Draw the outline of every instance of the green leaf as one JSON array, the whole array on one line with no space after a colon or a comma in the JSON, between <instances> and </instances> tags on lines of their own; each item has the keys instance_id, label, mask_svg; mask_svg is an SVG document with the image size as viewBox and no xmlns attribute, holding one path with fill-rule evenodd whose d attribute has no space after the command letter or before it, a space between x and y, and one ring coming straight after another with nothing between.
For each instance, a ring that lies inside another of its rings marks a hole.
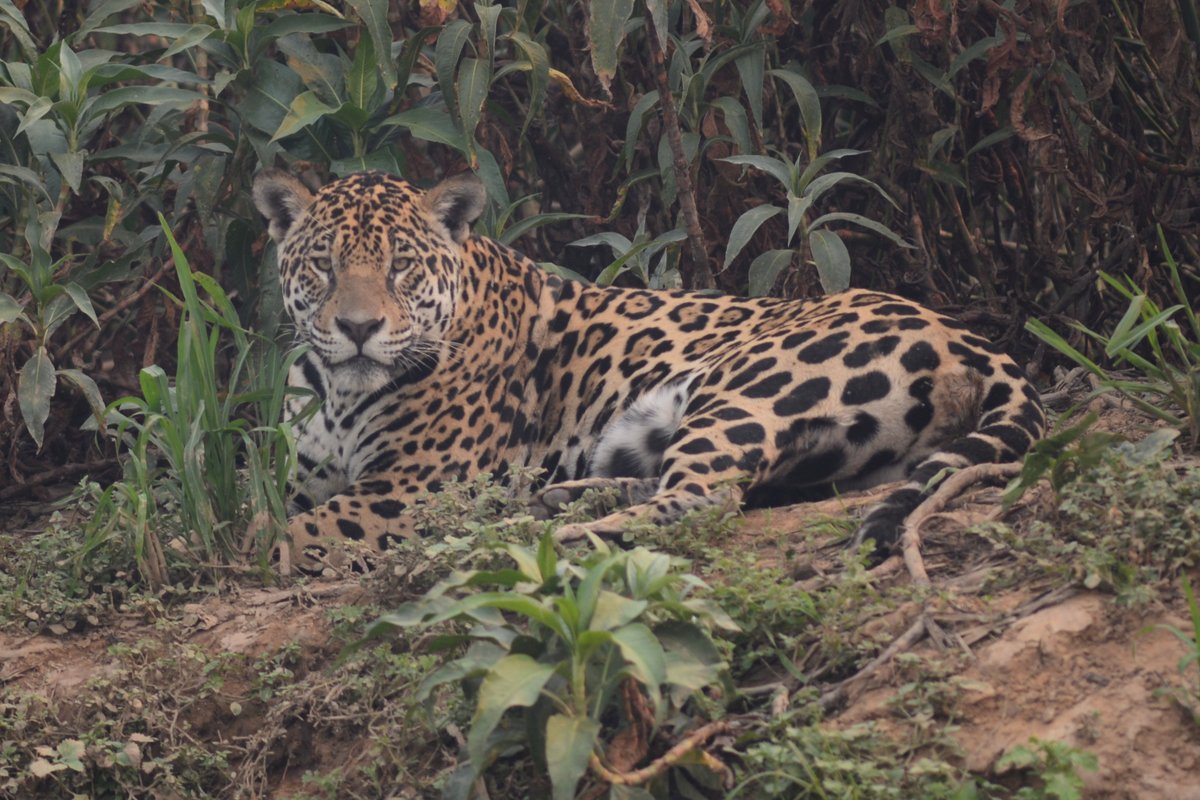
<instances>
[{"instance_id":1,"label":"green leaf","mask_svg":"<svg viewBox=\"0 0 1200 800\"><path fill-rule=\"evenodd\" d=\"M99 322L93 306L85 290L75 282L71 282L64 285L64 290L79 310L91 319L95 325L99 328Z\"/></svg>"},{"instance_id":2,"label":"green leaf","mask_svg":"<svg viewBox=\"0 0 1200 800\"><path fill-rule=\"evenodd\" d=\"M0 23L6 26L14 35L27 58L31 59L37 55L38 48L27 22L22 12L18 10L11 0L0 0Z\"/></svg>"},{"instance_id":3,"label":"green leaf","mask_svg":"<svg viewBox=\"0 0 1200 800\"><path fill-rule=\"evenodd\" d=\"M509 543L503 546L505 551L516 562L519 572L530 581L540 585L547 576L543 576L537 555L527 547L513 543Z\"/></svg>"},{"instance_id":4,"label":"green leaf","mask_svg":"<svg viewBox=\"0 0 1200 800\"><path fill-rule=\"evenodd\" d=\"M763 101L765 58L765 46L760 42L758 46L738 56L735 61L743 89L746 94L756 128L761 131L763 124Z\"/></svg>"},{"instance_id":5,"label":"green leaf","mask_svg":"<svg viewBox=\"0 0 1200 800\"><path fill-rule=\"evenodd\" d=\"M489 737L507 710L514 707L526 707L533 704L538 698L542 688L555 671L554 665L540 664L528 655L514 654L502 658L488 671L479 688L478 701L468 737L468 753L473 771L477 774L487 765L484 758Z\"/></svg>"},{"instance_id":6,"label":"green leaf","mask_svg":"<svg viewBox=\"0 0 1200 800\"><path fill-rule=\"evenodd\" d=\"M711 102L712 106L722 112L723 118L737 149L743 154L752 153L753 147L748 120L744 108L734 97L725 96L717 98Z\"/></svg>"},{"instance_id":7,"label":"green leaf","mask_svg":"<svg viewBox=\"0 0 1200 800\"><path fill-rule=\"evenodd\" d=\"M363 21L373 44L373 50L376 55L376 65L386 89L391 90L396 87L396 68L391 56L392 36L388 20L389 0L346 0L347 4L354 10Z\"/></svg>"},{"instance_id":8,"label":"green leaf","mask_svg":"<svg viewBox=\"0 0 1200 800\"><path fill-rule=\"evenodd\" d=\"M448 108L457 109L458 103L455 87L456 68L463 49L466 45L472 31L472 26L464 20L456 19L447 23L438 35L435 51L435 65L438 83L442 91L443 99Z\"/></svg>"},{"instance_id":9,"label":"green leaf","mask_svg":"<svg viewBox=\"0 0 1200 800\"><path fill-rule=\"evenodd\" d=\"M760 155L741 155L726 157L718 160L741 165L751 166L768 173L779 180L785 190L792 190L794 177L792 165L779 159Z\"/></svg>"},{"instance_id":10,"label":"green leaf","mask_svg":"<svg viewBox=\"0 0 1200 800\"><path fill-rule=\"evenodd\" d=\"M529 84L530 94L527 111L517 140L523 140L530 123L543 107L549 81L549 59L544 46L521 31L514 31L509 36L510 40L521 50L530 68Z\"/></svg>"},{"instance_id":11,"label":"green leaf","mask_svg":"<svg viewBox=\"0 0 1200 800\"><path fill-rule=\"evenodd\" d=\"M810 229L815 229L823 226L830 221L843 221L852 223L876 233L888 239L898 246L911 249L913 246L882 224L861 215L847 212L833 212L821 216L810 223Z\"/></svg>"},{"instance_id":12,"label":"green leaf","mask_svg":"<svg viewBox=\"0 0 1200 800\"><path fill-rule=\"evenodd\" d=\"M86 746L81 740L75 739L66 739L59 743L57 750L59 754L59 760L69 768L80 773L84 771L84 766L82 759L86 752Z\"/></svg>"},{"instance_id":13,"label":"green leaf","mask_svg":"<svg viewBox=\"0 0 1200 800\"><path fill-rule=\"evenodd\" d=\"M1015 135L1014 129L1010 126L1006 126L986 136L977 142L967 151L966 156L969 157L977 152L981 151L1010 138Z\"/></svg>"},{"instance_id":14,"label":"green leaf","mask_svg":"<svg viewBox=\"0 0 1200 800\"><path fill-rule=\"evenodd\" d=\"M658 101L659 95L658 90L652 90L640 97L630 113L626 123L625 139L623 147L622 158L627 170L632 168L634 152L638 137L646 115Z\"/></svg>"},{"instance_id":15,"label":"green leaf","mask_svg":"<svg viewBox=\"0 0 1200 800\"><path fill-rule=\"evenodd\" d=\"M415 138L445 145L461 152L464 147L463 137L450 114L443 109L433 107L423 106L403 111L391 116L379 123L379 127L398 126L406 128Z\"/></svg>"},{"instance_id":16,"label":"green leaf","mask_svg":"<svg viewBox=\"0 0 1200 800\"><path fill-rule=\"evenodd\" d=\"M484 102L486 101L491 81L491 68L489 63L482 59L464 58L460 66L456 84L460 117L462 121L462 131L469 148L474 140L475 131L480 119Z\"/></svg>"},{"instance_id":17,"label":"green leaf","mask_svg":"<svg viewBox=\"0 0 1200 800\"><path fill-rule=\"evenodd\" d=\"M315 91L307 91L294 98L286 115L269 141L273 142L285 138L307 127L327 115L333 113L335 109L321 101Z\"/></svg>"},{"instance_id":18,"label":"green leaf","mask_svg":"<svg viewBox=\"0 0 1200 800\"><path fill-rule=\"evenodd\" d=\"M748 275L749 283L748 294L755 297L768 295L780 272L789 265L794 254L792 250L784 249L777 249L761 253L751 264Z\"/></svg>"},{"instance_id":19,"label":"green leaf","mask_svg":"<svg viewBox=\"0 0 1200 800\"><path fill-rule=\"evenodd\" d=\"M169 59L175 55L201 43L217 32L214 27L204 24L195 24L175 40L159 58L163 60Z\"/></svg>"},{"instance_id":20,"label":"green leaf","mask_svg":"<svg viewBox=\"0 0 1200 800\"><path fill-rule=\"evenodd\" d=\"M672 620L656 625L654 633L664 648L666 659L666 682L693 691L699 690L717 681L725 664L716 647L698 626L687 622Z\"/></svg>"},{"instance_id":21,"label":"green leaf","mask_svg":"<svg viewBox=\"0 0 1200 800\"><path fill-rule=\"evenodd\" d=\"M547 719L546 730L545 760L552 784L553 800L573 800L578 782L586 770L600 732L600 723L587 717L556 714Z\"/></svg>"},{"instance_id":22,"label":"green leaf","mask_svg":"<svg viewBox=\"0 0 1200 800\"><path fill-rule=\"evenodd\" d=\"M646 600L635 600L608 590L601 590L596 598L595 607L589 625L589 630L608 631L623 626L633 621L647 608L648 604Z\"/></svg>"},{"instance_id":23,"label":"green leaf","mask_svg":"<svg viewBox=\"0 0 1200 800\"><path fill-rule=\"evenodd\" d=\"M361 38L355 52L350 69L346 77L347 91L351 103L359 109L367 109L379 83L377 68L373 65L374 54L371 38Z\"/></svg>"},{"instance_id":24,"label":"green leaf","mask_svg":"<svg viewBox=\"0 0 1200 800\"><path fill-rule=\"evenodd\" d=\"M828 229L818 229L811 232L809 236L809 244L822 286L825 292L830 294L843 291L849 287L851 269L849 253L840 236Z\"/></svg>"},{"instance_id":25,"label":"green leaf","mask_svg":"<svg viewBox=\"0 0 1200 800\"><path fill-rule=\"evenodd\" d=\"M663 712L660 688L666 681L666 671L665 656L662 646L648 627L641 623L633 623L612 631L613 640L618 646L631 674L641 683L647 692L657 712Z\"/></svg>"},{"instance_id":26,"label":"green leaf","mask_svg":"<svg viewBox=\"0 0 1200 800\"><path fill-rule=\"evenodd\" d=\"M809 159L815 159L819 150L823 123L819 96L811 83L798 72L787 69L772 69L769 74L784 81L790 88L799 108Z\"/></svg>"},{"instance_id":27,"label":"green leaf","mask_svg":"<svg viewBox=\"0 0 1200 800\"><path fill-rule=\"evenodd\" d=\"M64 378L77 387L84 396L93 415L98 423L102 426L105 419L105 404L99 389L94 380L80 370L71 368L64 368L57 371L58 376Z\"/></svg>"},{"instance_id":28,"label":"green leaf","mask_svg":"<svg viewBox=\"0 0 1200 800\"><path fill-rule=\"evenodd\" d=\"M56 384L55 369L45 345L39 347L20 370L18 382L18 395L19 405L25 424L39 451L42 447L45 423L49 415L50 401L55 392Z\"/></svg>"},{"instance_id":29,"label":"green leaf","mask_svg":"<svg viewBox=\"0 0 1200 800\"><path fill-rule=\"evenodd\" d=\"M589 20L588 31L590 35L591 55L593 70L606 94L611 95L610 86L617 69L619 52L625 36L625 27L634 9L634 0L593 0L588 5Z\"/></svg>"},{"instance_id":30,"label":"green leaf","mask_svg":"<svg viewBox=\"0 0 1200 800\"><path fill-rule=\"evenodd\" d=\"M726 252L724 258L722 270L727 269L732 262L762 225L769 219L780 213L783 209L776 206L764 204L750 209L742 214L735 222L729 234Z\"/></svg>"},{"instance_id":31,"label":"green leaf","mask_svg":"<svg viewBox=\"0 0 1200 800\"><path fill-rule=\"evenodd\" d=\"M0 292L0 325L10 323L20 318L24 318L23 309L16 299L4 292Z\"/></svg>"},{"instance_id":32,"label":"green leaf","mask_svg":"<svg viewBox=\"0 0 1200 800\"><path fill-rule=\"evenodd\" d=\"M88 112L96 116L130 104L156 105L167 104L187 104L204 99L204 96L194 91L163 86L130 86L111 90L97 97L88 107Z\"/></svg>"}]
</instances>

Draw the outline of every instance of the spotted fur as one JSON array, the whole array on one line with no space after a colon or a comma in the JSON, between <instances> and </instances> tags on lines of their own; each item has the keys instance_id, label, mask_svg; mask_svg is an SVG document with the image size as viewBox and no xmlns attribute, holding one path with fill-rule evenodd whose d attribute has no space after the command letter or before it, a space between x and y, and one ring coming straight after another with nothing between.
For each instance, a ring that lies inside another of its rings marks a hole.
<instances>
[{"instance_id":1,"label":"spotted fur","mask_svg":"<svg viewBox=\"0 0 1200 800\"><path fill-rule=\"evenodd\" d=\"M522 255L468 230L484 205L483 189L471 176L453 178L426 192L382 172L359 173L330 183L314 195L287 173L268 169L255 182L255 198L277 243L285 300L300 339L312 348L293 368L288 382L317 392L324 406L298 433L300 460L291 536L298 547L322 557L329 542L346 537L379 549L417 532L407 511L417 494L484 472L502 474L515 465L541 467L549 484L540 497L551 507L591 487L618 486L633 505L590 524L564 527L562 537L618 534L629 521L671 522L693 508L730 500L756 505L784 502L804 486L853 488L905 477L907 482L867 515L855 539L890 549L906 516L922 500L929 480L946 467L1018 460L1045 429L1039 396L1013 361L956 321L894 295L856 290L799 302L589 286L551 276Z\"/></svg>"}]
</instances>

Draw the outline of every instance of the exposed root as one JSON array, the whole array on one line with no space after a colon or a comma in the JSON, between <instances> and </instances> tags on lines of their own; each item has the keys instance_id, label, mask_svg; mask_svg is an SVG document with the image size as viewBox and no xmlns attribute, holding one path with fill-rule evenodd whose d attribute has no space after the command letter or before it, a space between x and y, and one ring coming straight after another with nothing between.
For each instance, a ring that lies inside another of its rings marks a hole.
<instances>
[{"instance_id":1,"label":"exposed root","mask_svg":"<svg viewBox=\"0 0 1200 800\"><path fill-rule=\"evenodd\" d=\"M931 584L920 550L919 528L928 519L944 510L949 501L958 495L966 488L982 480L993 479L1009 479L1020 473L1022 467L1021 463L985 463L964 468L950 475L908 517L905 523L901 540L904 563L915 585L928 588Z\"/></svg>"},{"instance_id":2,"label":"exposed root","mask_svg":"<svg viewBox=\"0 0 1200 800\"><path fill-rule=\"evenodd\" d=\"M689 734L669 750L646 767L628 772L619 772L610 769L603 764L596 752L591 755L590 764L592 771L603 780L610 784L629 786L641 785L657 777L706 741L720 734L732 731L734 726L729 722L722 720L704 725ZM702 757L708 766L728 779L732 777L729 768L711 754L703 753Z\"/></svg>"},{"instance_id":3,"label":"exposed root","mask_svg":"<svg viewBox=\"0 0 1200 800\"><path fill-rule=\"evenodd\" d=\"M916 645L927 633L927 616L922 612L906 632L895 640L879 655L854 675L844 680L822 693L819 701L823 710L828 711L840 705L846 698L849 687L876 672L898 654Z\"/></svg>"}]
</instances>

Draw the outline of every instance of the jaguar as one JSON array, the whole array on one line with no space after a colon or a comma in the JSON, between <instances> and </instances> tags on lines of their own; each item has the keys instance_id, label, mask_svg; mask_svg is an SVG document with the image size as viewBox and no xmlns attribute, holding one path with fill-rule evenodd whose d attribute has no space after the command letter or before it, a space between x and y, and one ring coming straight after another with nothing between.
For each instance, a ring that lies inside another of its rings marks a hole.
<instances>
[{"instance_id":1,"label":"jaguar","mask_svg":"<svg viewBox=\"0 0 1200 800\"><path fill-rule=\"evenodd\" d=\"M893 294L856 289L812 299L745 298L701 292L596 286L558 277L517 252L471 230L487 203L484 187L470 172L425 189L377 170L336 179L315 191L287 171L267 168L256 176L252 194L277 247L284 303L307 350L290 371L288 382L321 398L320 411L297 420L298 463L289 535L297 552L320 564L347 538L375 552L420 534L411 511L415 500L451 481L509 473L516 467L541 468L535 503L552 510L592 489L614 489L626 506L592 522L563 525L558 539L619 535L633 522L665 524L712 504L774 505L812 487L852 490L890 481L904 481L863 517L852 542L874 541L877 555L894 548L905 520L943 469L1018 460L1043 433L1046 421L1038 393L1012 358L960 322Z\"/></svg>"}]
</instances>

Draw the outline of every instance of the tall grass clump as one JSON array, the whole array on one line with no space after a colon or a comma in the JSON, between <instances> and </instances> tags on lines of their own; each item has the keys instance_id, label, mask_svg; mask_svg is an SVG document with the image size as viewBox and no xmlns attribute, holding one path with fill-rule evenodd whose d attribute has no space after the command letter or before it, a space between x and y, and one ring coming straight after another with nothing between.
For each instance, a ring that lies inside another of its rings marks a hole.
<instances>
[{"instance_id":1,"label":"tall grass clump","mask_svg":"<svg viewBox=\"0 0 1200 800\"><path fill-rule=\"evenodd\" d=\"M170 298L182 308L177 348L177 371L173 382L162 367L154 365L139 371L140 396L120 397L108 406L108 420L126 453L125 478L102 492L85 553L114 536L126 537L145 579L154 586L169 579L168 553L214 570L256 556L263 567L286 522L287 481L297 458L292 425L284 420L285 405L291 397L299 406L303 392L285 386L284 376L301 352L298 348L282 355L275 343L252 335L241 324L229 297L210 276L193 272L164 219L160 218L173 258L182 298ZM222 360L228 356L227 374L222 374Z\"/></svg>"}]
</instances>

